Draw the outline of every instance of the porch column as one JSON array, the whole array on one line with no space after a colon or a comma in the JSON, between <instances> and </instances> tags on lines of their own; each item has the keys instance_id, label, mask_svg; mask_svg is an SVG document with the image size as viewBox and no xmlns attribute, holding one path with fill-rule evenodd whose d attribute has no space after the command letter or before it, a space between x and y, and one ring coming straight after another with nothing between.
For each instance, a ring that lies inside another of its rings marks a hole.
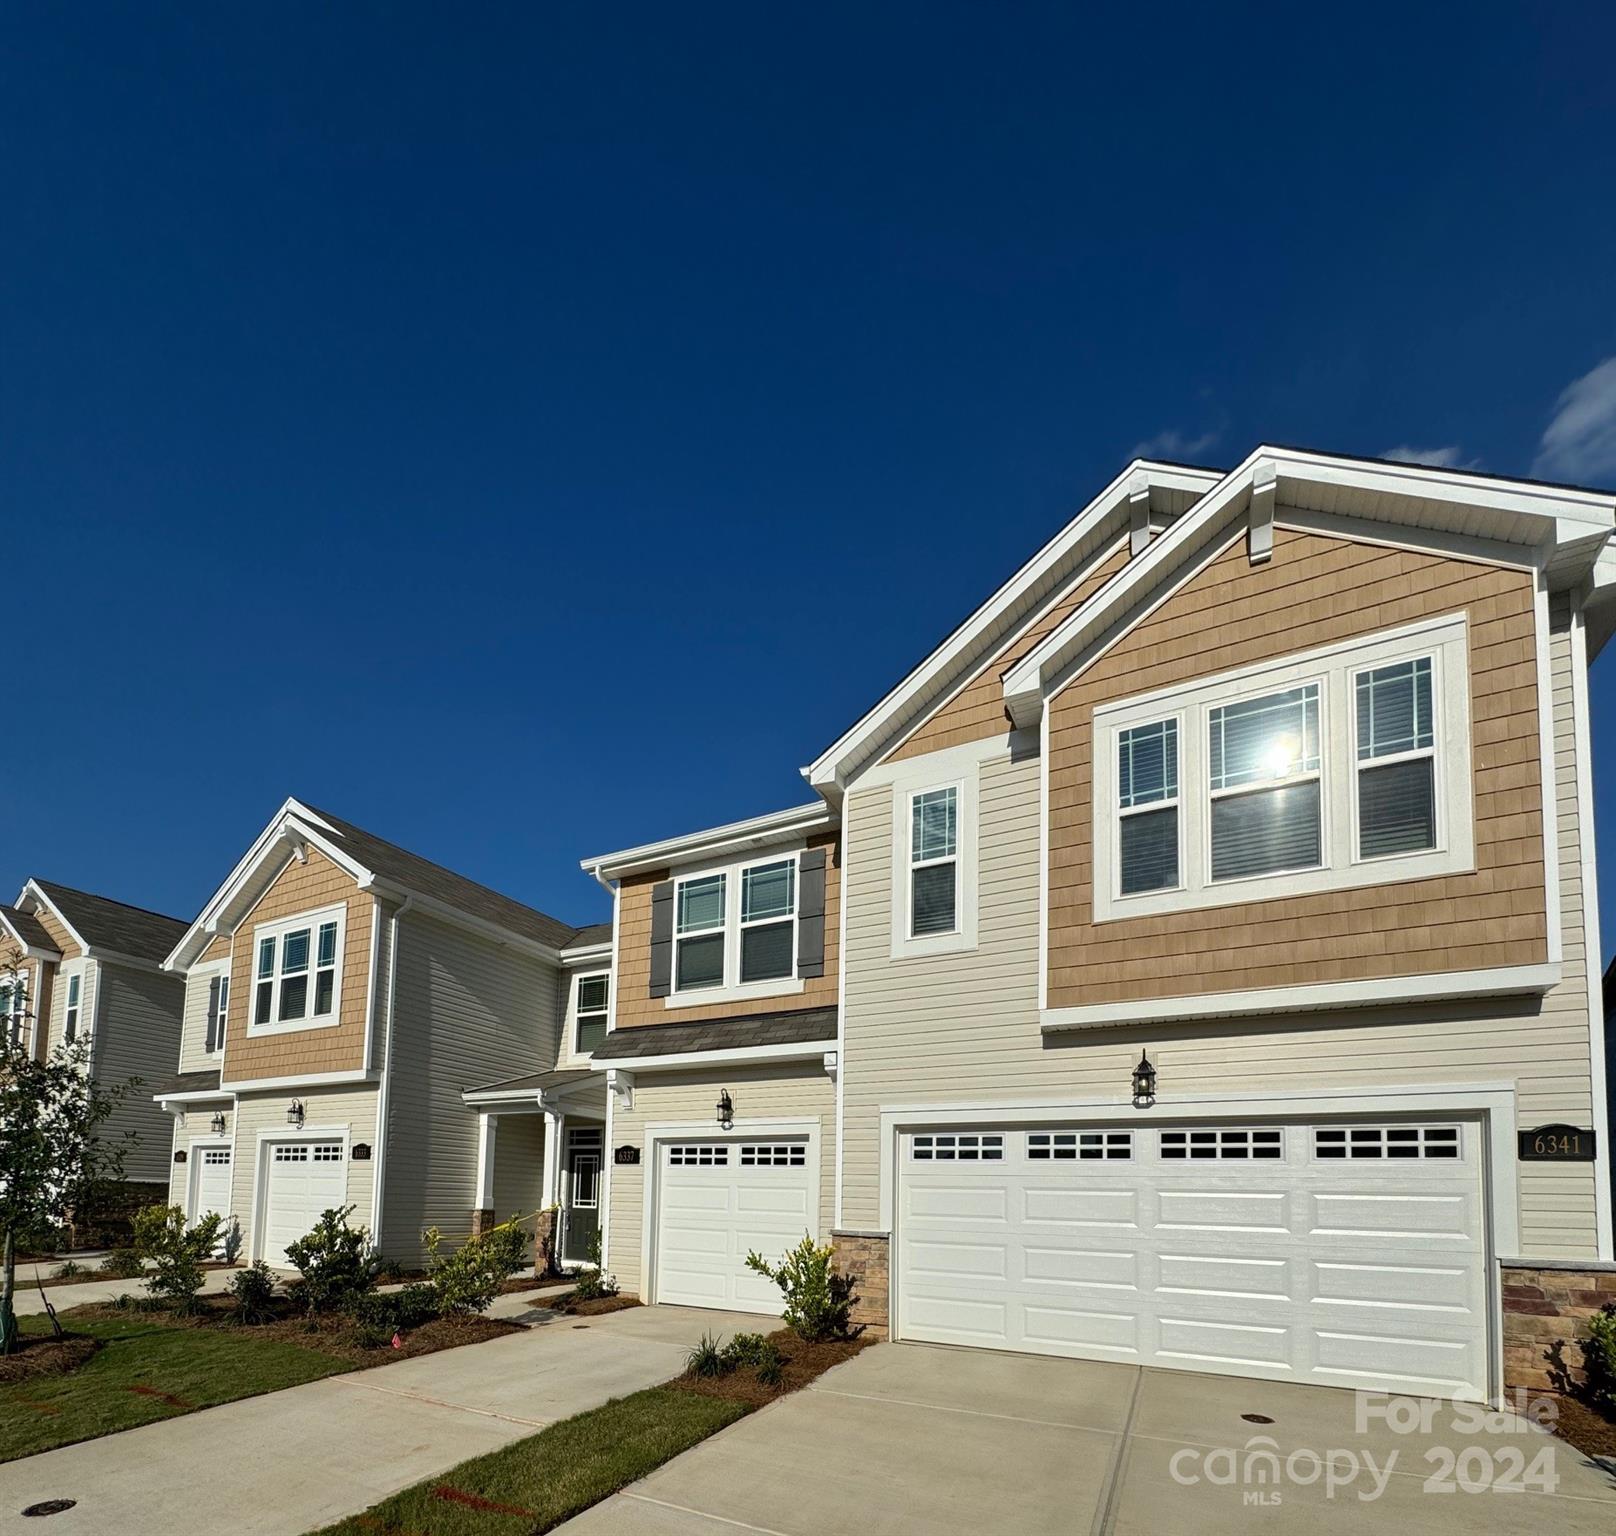
<instances>
[{"instance_id":1,"label":"porch column","mask_svg":"<svg viewBox=\"0 0 1616 1536\"><path fill-rule=\"evenodd\" d=\"M547 1208L559 1205L560 1198L563 1116L557 1111L547 1105L544 1109L544 1151L543 1204Z\"/></svg>"},{"instance_id":2,"label":"porch column","mask_svg":"<svg viewBox=\"0 0 1616 1536\"><path fill-rule=\"evenodd\" d=\"M497 1114L484 1111L478 1115L478 1151L475 1198L471 1214L471 1233L476 1236L494 1225L494 1177L496 1148Z\"/></svg>"}]
</instances>

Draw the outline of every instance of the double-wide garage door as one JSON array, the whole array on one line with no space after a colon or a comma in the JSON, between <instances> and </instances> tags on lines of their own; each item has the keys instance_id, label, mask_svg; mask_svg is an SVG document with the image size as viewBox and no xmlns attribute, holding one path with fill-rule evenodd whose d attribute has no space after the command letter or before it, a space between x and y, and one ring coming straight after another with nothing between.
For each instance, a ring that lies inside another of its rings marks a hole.
<instances>
[{"instance_id":1,"label":"double-wide garage door","mask_svg":"<svg viewBox=\"0 0 1616 1536\"><path fill-rule=\"evenodd\" d=\"M971 1128L906 1133L899 1144L897 1320L899 1337L1324 1384L1484 1398L1488 1380L1485 1220L1477 1124L1322 1123Z\"/></svg>"},{"instance_id":2,"label":"double-wide garage door","mask_svg":"<svg viewBox=\"0 0 1616 1536\"><path fill-rule=\"evenodd\" d=\"M773 1262L817 1228L811 1160L806 1139L781 1138L769 1140L693 1140L661 1144L659 1153L655 1263L655 1299L660 1302L780 1315L782 1304L779 1288L746 1267L747 1252L756 1250Z\"/></svg>"}]
</instances>

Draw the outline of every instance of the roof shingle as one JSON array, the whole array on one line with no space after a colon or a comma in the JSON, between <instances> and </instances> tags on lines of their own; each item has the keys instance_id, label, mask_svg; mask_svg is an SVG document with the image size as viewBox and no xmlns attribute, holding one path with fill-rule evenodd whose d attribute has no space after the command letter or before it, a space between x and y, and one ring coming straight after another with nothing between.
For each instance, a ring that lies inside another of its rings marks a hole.
<instances>
[{"instance_id":1,"label":"roof shingle","mask_svg":"<svg viewBox=\"0 0 1616 1536\"><path fill-rule=\"evenodd\" d=\"M837 1034L836 1008L821 1008L719 1020L622 1028L612 1031L592 1053L592 1060L631 1062L638 1058L775 1045L818 1043L834 1046Z\"/></svg>"},{"instance_id":2,"label":"roof shingle","mask_svg":"<svg viewBox=\"0 0 1616 1536\"><path fill-rule=\"evenodd\" d=\"M186 921L36 878L32 883L49 898L71 928L91 947L159 963L165 959L189 928Z\"/></svg>"}]
</instances>

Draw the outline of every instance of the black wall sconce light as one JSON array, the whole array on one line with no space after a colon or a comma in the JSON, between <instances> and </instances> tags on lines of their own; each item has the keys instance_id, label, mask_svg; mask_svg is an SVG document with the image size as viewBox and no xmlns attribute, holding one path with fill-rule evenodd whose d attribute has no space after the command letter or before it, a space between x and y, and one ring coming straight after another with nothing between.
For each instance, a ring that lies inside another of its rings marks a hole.
<instances>
[{"instance_id":1,"label":"black wall sconce light","mask_svg":"<svg viewBox=\"0 0 1616 1536\"><path fill-rule=\"evenodd\" d=\"M727 1089L722 1089L716 1107L717 1123L722 1127L727 1129L732 1126L734 1118L734 1110L732 1101Z\"/></svg>"},{"instance_id":2,"label":"black wall sconce light","mask_svg":"<svg viewBox=\"0 0 1616 1536\"><path fill-rule=\"evenodd\" d=\"M1134 1068L1132 1074L1132 1101L1135 1108L1144 1109L1152 1107L1155 1103L1156 1069L1150 1062L1146 1053L1142 1051L1140 1061Z\"/></svg>"},{"instance_id":3,"label":"black wall sconce light","mask_svg":"<svg viewBox=\"0 0 1616 1536\"><path fill-rule=\"evenodd\" d=\"M305 1111L302 1101L294 1099L288 1107L286 1115L288 1126L299 1129L303 1126L305 1119Z\"/></svg>"},{"instance_id":4,"label":"black wall sconce light","mask_svg":"<svg viewBox=\"0 0 1616 1536\"><path fill-rule=\"evenodd\" d=\"M220 1112L213 1115L210 1124L211 1133L217 1136L223 1135L226 1129L226 1120L224 1114Z\"/></svg>"}]
</instances>

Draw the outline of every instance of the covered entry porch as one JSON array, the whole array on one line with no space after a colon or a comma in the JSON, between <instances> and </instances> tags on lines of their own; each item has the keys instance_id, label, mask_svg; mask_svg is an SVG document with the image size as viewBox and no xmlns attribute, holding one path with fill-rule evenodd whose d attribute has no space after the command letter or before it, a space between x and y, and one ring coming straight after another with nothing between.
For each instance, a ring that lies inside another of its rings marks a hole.
<instances>
[{"instance_id":1,"label":"covered entry porch","mask_svg":"<svg viewBox=\"0 0 1616 1536\"><path fill-rule=\"evenodd\" d=\"M462 1099L478 1119L478 1161L472 1204L472 1231L480 1231L516 1216L529 1217L537 1213L535 1264L571 1270L591 1261L600 1229L606 1093L602 1075L584 1068L529 1075L465 1091Z\"/></svg>"}]
</instances>

